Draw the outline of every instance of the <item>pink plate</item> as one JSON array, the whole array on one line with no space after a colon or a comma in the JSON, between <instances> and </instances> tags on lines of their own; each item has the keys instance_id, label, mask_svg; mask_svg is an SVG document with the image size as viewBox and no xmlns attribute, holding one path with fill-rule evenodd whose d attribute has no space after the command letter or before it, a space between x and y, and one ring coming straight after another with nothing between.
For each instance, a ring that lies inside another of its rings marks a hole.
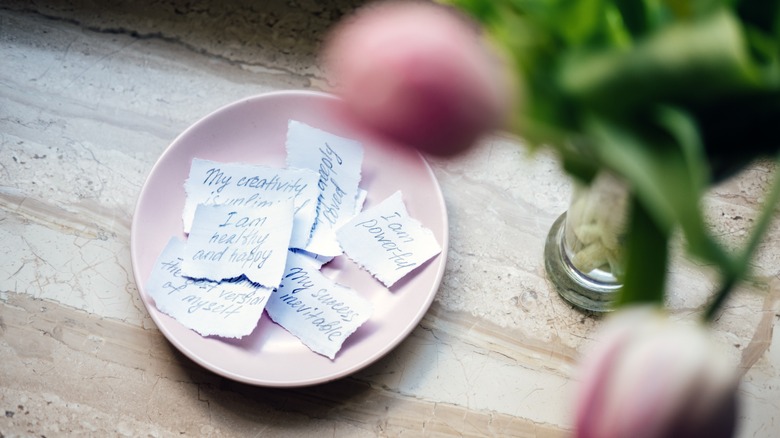
<instances>
[{"instance_id":1,"label":"pink plate","mask_svg":"<svg viewBox=\"0 0 780 438\"><path fill-rule=\"evenodd\" d=\"M261 386L292 387L322 383L348 375L374 362L399 344L416 326L430 306L442 280L448 244L448 224L444 200L433 172L420 154L373 137L337 117L340 100L328 94L308 91L282 91L251 97L223 107L197 122L176 138L154 166L139 196L131 231L131 251L134 273L141 298L155 323L172 344L195 362L218 374L237 381ZM193 158L261 164L279 167L285 167L285 140L288 119L295 119L326 131L363 142L365 150L361 187L368 191L366 208L379 202L400 189L410 215L432 230L442 248L442 253L402 279L389 290L342 255L323 268L323 273L339 283L353 288L374 304L374 315L348 339L334 360L313 353L296 338L274 323L264 314L254 332L239 340L200 336L159 311L143 289L153 264L171 236L183 236L181 218L185 197L183 186Z\"/></svg>"}]
</instances>

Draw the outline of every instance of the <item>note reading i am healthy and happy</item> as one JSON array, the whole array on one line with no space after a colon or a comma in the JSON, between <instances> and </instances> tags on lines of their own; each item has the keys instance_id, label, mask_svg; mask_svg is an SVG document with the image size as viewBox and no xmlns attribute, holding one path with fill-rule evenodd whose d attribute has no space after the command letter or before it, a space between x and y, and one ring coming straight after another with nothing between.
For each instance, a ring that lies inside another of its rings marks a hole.
<instances>
[{"instance_id":1,"label":"note reading i am healthy and happy","mask_svg":"<svg viewBox=\"0 0 780 438\"><path fill-rule=\"evenodd\" d=\"M388 287L442 251L433 233L418 221L410 217L403 202L401 192L398 191L379 204L357 215L337 230L339 242L347 256L370 273Z\"/></svg>"},{"instance_id":2,"label":"note reading i am healthy and happy","mask_svg":"<svg viewBox=\"0 0 780 438\"><path fill-rule=\"evenodd\" d=\"M335 236L335 229L354 216L357 199L359 195L359 186L363 156L363 149L360 142L337 136L297 121L289 120L286 147L288 156L286 161L289 167L309 169L318 173L317 186L319 190L316 219L309 244L304 249L309 252L325 256L336 256L342 253Z\"/></svg>"},{"instance_id":3,"label":"note reading i am healthy and happy","mask_svg":"<svg viewBox=\"0 0 780 438\"><path fill-rule=\"evenodd\" d=\"M281 285L270 295L266 309L272 320L300 339L311 350L333 360L346 339L368 320L373 310L370 302L363 298L354 290L337 284L323 275L317 265L308 260L307 256L290 252Z\"/></svg>"},{"instance_id":4,"label":"note reading i am healthy and happy","mask_svg":"<svg viewBox=\"0 0 780 438\"><path fill-rule=\"evenodd\" d=\"M235 207L261 207L293 198L295 206L294 229L289 247L302 249L308 244L317 214L317 198L320 192L317 183L320 177L314 170L288 168L284 169L255 165L236 163L223 163L195 158L192 162L188 179L184 182L187 196L183 213L183 224L185 233L189 233L196 209L199 204L214 205L229 205Z\"/></svg>"},{"instance_id":5,"label":"note reading i am healthy and happy","mask_svg":"<svg viewBox=\"0 0 780 438\"><path fill-rule=\"evenodd\" d=\"M294 205L292 199L266 206L247 208L237 208L227 205L201 205L197 207L191 230L185 250L182 271L188 277L209 279L217 281L245 276L252 282L272 288L278 285L284 270L293 224Z\"/></svg>"},{"instance_id":6,"label":"note reading i am healthy and happy","mask_svg":"<svg viewBox=\"0 0 780 438\"><path fill-rule=\"evenodd\" d=\"M229 338L240 338L249 334L255 329L265 307L272 290L254 284L246 280L216 282L205 280L196 280L182 276L181 267L185 245L178 237L172 237L158 258L146 283L146 292L154 299L156 307L162 312L172 317L188 328L204 336L217 336Z\"/></svg>"}]
</instances>

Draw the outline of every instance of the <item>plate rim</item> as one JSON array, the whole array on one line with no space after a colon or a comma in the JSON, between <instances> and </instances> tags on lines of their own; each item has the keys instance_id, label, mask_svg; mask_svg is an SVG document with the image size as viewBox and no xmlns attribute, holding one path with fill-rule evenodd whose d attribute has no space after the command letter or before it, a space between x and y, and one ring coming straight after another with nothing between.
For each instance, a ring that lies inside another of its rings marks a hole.
<instances>
[{"instance_id":1,"label":"plate rim","mask_svg":"<svg viewBox=\"0 0 780 438\"><path fill-rule=\"evenodd\" d=\"M278 381L246 377L216 365L198 355L168 329L162 318L173 318L160 312L148 299L149 295L145 291L145 279L142 278L138 261L139 243L137 238L139 231L138 212L147 192L153 189L150 184L150 178L158 171L165 159L188 133L215 116L233 107L252 101L284 97L297 97L341 100L338 96L323 91L290 89L292 90L278 90L250 95L223 105L196 120L171 140L146 174L134 206L130 231L130 248L132 269L138 295L152 320L168 342L188 358L200 366L220 376L239 382L255 386L289 388L304 387L327 383L346 377L376 362L393 350L416 328L429 310L441 285L446 267L446 261L449 248L449 218L441 186L427 159L417 150L412 151L422 163L433 185L441 212L442 230L441 252L436 256L442 259L438 266L430 292L421 306L405 327L394 336L391 341L385 344L374 353L367 356L353 365L335 373L327 373L317 378L294 381ZM265 310L263 318L268 316Z\"/></svg>"}]
</instances>

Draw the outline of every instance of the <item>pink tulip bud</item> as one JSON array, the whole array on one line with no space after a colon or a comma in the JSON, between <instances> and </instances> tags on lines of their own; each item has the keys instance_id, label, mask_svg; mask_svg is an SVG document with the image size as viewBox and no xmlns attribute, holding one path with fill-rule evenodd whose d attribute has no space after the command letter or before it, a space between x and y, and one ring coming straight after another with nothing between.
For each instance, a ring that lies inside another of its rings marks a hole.
<instances>
[{"instance_id":1,"label":"pink tulip bud","mask_svg":"<svg viewBox=\"0 0 780 438\"><path fill-rule=\"evenodd\" d=\"M508 109L507 80L494 53L489 50L477 32L477 27L449 8L426 2L385 2L366 6L336 28L325 45L324 60L336 93L344 98L349 113L362 124L399 143L438 155L451 155L466 149L481 135L503 123Z\"/></svg>"},{"instance_id":2,"label":"pink tulip bud","mask_svg":"<svg viewBox=\"0 0 780 438\"><path fill-rule=\"evenodd\" d=\"M646 307L620 309L606 322L599 343L594 350L585 356L581 368L581 387L576 399L576 416L575 431L577 437L590 438L730 437L735 427L737 377L735 369L714 343L706 327L699 325L675 323L668 319L659 309Z\"/></svg>"}]
</instances>

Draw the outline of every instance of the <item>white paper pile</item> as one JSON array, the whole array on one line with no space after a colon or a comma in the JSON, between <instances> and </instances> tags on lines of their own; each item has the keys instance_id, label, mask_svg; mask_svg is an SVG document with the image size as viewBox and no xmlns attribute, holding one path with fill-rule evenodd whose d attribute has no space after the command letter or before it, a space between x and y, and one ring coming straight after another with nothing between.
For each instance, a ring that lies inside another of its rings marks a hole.
<instances>
[{"instance_id":1,"label":"white paper pile","mask_svg":"<svg viewBox=\"0 0 780 438\"><path fill-rule=\"evenodd\" d=\"M356 291L337 284L320 273L321 266L344 252L388 287L441 251L432 233L408 215L399 192L367 211L361 212L367 193L359 187L364 150L359 143L291 120L288 124L286 169L240 163L222 163L194 158L185 187L187 197L183 214L183 231L189 234L186 242L173 237L157 261L145 288L160 310L200 334L236 338L246 336L255 329L264 309L275 322L297 337L313 351L333 359L346 339L371 317L372 305Z\"/></svg>"}]
</instances>

